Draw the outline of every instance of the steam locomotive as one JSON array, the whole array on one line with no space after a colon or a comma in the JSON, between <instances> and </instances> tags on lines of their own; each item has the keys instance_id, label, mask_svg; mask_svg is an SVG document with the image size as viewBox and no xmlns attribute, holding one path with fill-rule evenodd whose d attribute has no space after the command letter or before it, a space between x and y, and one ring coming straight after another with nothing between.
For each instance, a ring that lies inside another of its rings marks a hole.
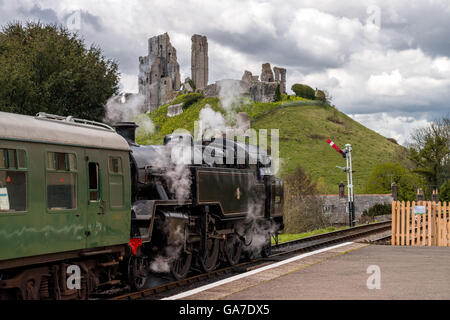
<instances>
[{"instance_id":1,"label":"steam locomotive","mask_svg":"<svg viewBox=\"0 0 450 320\"><path fill-rule=\"evenodd\" d=\"M0 112L0 299L85 299L90 295L103 289L127 283L135 289L143 289L150 275L156 273L170 274L177 279L185 278L193 269L209 272L224 263L232 265L238 263L242 256L268 255L270 251L270 239L282 227L283 183L272 174L270 156L253 146L242 142L220 138L194 142L191 136L175 134L167 136L162 146L140 146L135 141L135 130L137 126L133 123L117 123L114 128L102 123L41 113L34 117ZM203 158L204 153L223 161L208 161ZM244 154L244 161L225 161L229 158L236 160L238 154ZM201 160L178 163L181 157Z\"/></svg>"}]
</instances>

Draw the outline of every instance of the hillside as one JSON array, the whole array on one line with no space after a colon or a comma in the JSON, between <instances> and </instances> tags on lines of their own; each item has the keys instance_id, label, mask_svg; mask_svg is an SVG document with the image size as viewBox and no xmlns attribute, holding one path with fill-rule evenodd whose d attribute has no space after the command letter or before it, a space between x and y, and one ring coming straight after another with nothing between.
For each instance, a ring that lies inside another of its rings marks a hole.
<instances>
[{"instance_id":1,"label":"hillside","mask_svg":"<svg viewBox=\"0 0 450 320\"><path fill-rule=\"evenodd\" d=\"M315 179L319 180L323 192L337 193L339 181L346 181L346 174L335 166L345 166L345 160L326 143L326 139L331 138L336 144L342 148L349 142L353 148L353 160L355 192L360 193L364 192L365 184L373 168L378 164L391 161L393 154L400 151L402 147L391 142L384 137L369 129L332 107L319 104L317 102L299 98L294 100L272 103L243 103L233 109L237 112L243 111L249 114L253 129L279 129L280 137L281 176L293 172L298 165L304 167ZM169 105L165 105L147 115L153 120L156 129L154 134L138 136L138 142L142 144L161 144L165 135L178 128L183 128L192 132L194 127L194 121L198 120L200 111L208 104L215 110L225 114L224 110L220 107L218 98L203 98L192 104L184 110L183 114L171 118L166 116ZM181 97L176 102L183 102L186 97Z\"/></svg>"}]
</instances>

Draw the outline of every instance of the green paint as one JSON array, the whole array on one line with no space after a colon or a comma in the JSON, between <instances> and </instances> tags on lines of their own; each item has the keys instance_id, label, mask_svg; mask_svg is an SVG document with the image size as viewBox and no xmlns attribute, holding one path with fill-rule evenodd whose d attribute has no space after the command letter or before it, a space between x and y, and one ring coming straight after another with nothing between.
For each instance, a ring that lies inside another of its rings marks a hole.
<instances>
[{"instance_id":1,"label":"green paint","mask_svg":"<svg viewBox=\"0 0 450 320\"><path fill-rule=\"evenodd\" d=\"M54 253L128 243L130 232L131 192L129 166L129 154L125 151L102 150L96 149L38 143L11 141L0 139L0 148L21 149L26 150L28 167L25 171L27 176L27 212L0 212L0 260L5 260ZM47 179L46 160L47 152L73 153L76 157L77 196L76 209L52 210L47 209ZM110 203L111 199L109 187L108 161L110 156L121 157L123 167L123 206L111 208ZM99 163L101 178L100 196L103 201L94 206L89 204L88 175L88 165L87 156ZM100 205L104 205L103 214L97 215Z\"/></svg>"}]
</instances>

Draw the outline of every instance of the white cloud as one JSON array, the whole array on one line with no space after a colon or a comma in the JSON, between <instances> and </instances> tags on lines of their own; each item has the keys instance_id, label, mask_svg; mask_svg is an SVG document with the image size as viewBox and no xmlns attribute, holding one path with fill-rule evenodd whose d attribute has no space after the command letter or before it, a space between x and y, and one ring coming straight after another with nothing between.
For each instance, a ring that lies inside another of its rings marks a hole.
<instances>
[{"instance_id":1,"label":"white cloud","mask_svg":"<svg viewBox=\"0 0 450 320\"><path fill-rule=\"evenodd\" d=\"M403 87L404 83L403 82L403 78L399 70L395 69L389 74L385 72L379 75L371 75L367 82L367 90L369 94L376 95L383 95L400 96L405 94Z\"/></svg>"},{"instance_id":2,"label":"white cloud","mask_svg":"<svg viewBox=\"0 0 450 320\"><path fill-rule=\"evenodd\" d=\"M408 116L393 116L386 113L378 113L376 114L359 114L349 115L355 120L372 129L378 133L388 138L392 138L396 139L398 143L406 146L409 140L411 134L415 129L429 125L430 122L425 119L418 119Z\"/></svg>"},{"instance_id":3,"label":"white cloud","mask_svg":"<svg viewBox=\"0 0 450 320\"><path fill-rule=\"evenodd\" d=\"M259 75L263 61L287 68L288 88L294 83L298 82L325 89L334 97L333 101L341 111L354 115L370 128L379 130L399 140L416 125L420 125L440 114L447 114L450 97L450 20L448 16L450 4L444 1L421 2L374 0L332 2L324 0L247 1L235 0L224 1L188 0L143 1L139 0L122 1L106 0L99 1L83 0L19 0L0 2L0 25L14 19L39 18L32 9L52 10L61 22L75 10L83 10L99 20L100 30L86 21L81 33L88 43L94 42L103 48L106 56L119 60L123 88L128 91L137 92L138 57L147 54L147 38L167 31L176 50L183 80L190 75L190 37L195 33L207 35L209 39L210 82L225 78L240 78L245 69ZM379 8L380 27L371 23L373 9ZM385 123L395 126L394 132ZM419 120L410 121L409 117Z\"/></svg>"}]
</instances>

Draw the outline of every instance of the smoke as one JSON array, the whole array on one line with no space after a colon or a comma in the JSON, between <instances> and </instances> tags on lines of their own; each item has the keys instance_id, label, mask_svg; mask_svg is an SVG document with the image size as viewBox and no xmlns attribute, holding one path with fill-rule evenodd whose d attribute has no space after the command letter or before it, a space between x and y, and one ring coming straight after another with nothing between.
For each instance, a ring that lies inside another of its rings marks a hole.
<instances>
[{"instance_id":1,"label":"smoke","mask_svg":"<svg viewBox=\"0 0 450 320\"><path fill-rule=\"evenodd\" d=\"M184 240L184 234L180 225L178 225L172 236L172 243L168 246L165 247L163 253L157 255L153 260L150 265L150 270L156 273L169 273L171 265L174 261L180 257L181 252L183 248ZM170 232L168 223L167 223L161 231L165 234L169 234Z\"/></svg>"},{"instance_id":2,"label":"smoke","mask_svg":"<svg viewBox=\"0 0 450 320\"><path fill-rule=\"evenodd\" d=\"M274 234L279 229L279 225L275 222L264 219L264 205L253 203L249 205L249 211L244 223L239 225L236 230L239 235L243 236L245 240L243 250L252 256L258 256L270 240L270 235Z\"/></svg>"},{"instance_id":3,"label":"smoke","mask_svg":"<svg viewBox=\"0 0 450 320\"><path fill-rule=\"evenodd\" d=\"M218 136L222 136L222 134L226 132L227 129L225 117L219 112L214 111L209 104L205 104L207 105L200 111L199 119L201 126L200 134L206 139Z\"/></svg>"},{"instance_id":4,"label":"smoke","mask_svg":"<svg viewBox=\"0 0 450 320\"><path fill-rule=\"evenodd\" d=\"M138 126L136 130L136 137L139 139L148 139L155 131L155 126L154 124L147 114L141 114L134 117L133 120Z\"/></svg>"},{"instance_id":5,"label":"smoke","mask_svg":"<svg viewBox=\"0 0 450 320\"><path fill-rule=\"evenodd\" d=\"M191 188L191 178L190 171L187 166L191 161L191 146L176 142L170 142L165 146L158 149L158 155L152 162L152 168L162 173L162 174L165 179L170 192L173 194L178 203L182 203L190 198Z\"/></svg>"},{"instance_id":6,"label":"smoke","mask_svg":"<svg viewBox=\"0 0 450 320\"><path fill-rule=\"evenodd\" d=\"M217 82L219 89L219 97L222 108L225 110L226 114L225 116L228 123L232 124L236 123L237 115L235 109L242 103L243 99L243 94L247 92L246 88L242 87L245 85L242 81L236 80L222 80Z\"/></svg>"},{"instance_id":7,"label":"smoke","mask_svg":"<svg viewBox=\"0 0 450 320\"><path fill-rule=\"evenodd\" d=\"M139 115L144 112L144 105L145 97L140 94L129 94L121 93L120 95L112 97L107 101L106 108L106 112L104 120L105 122L110 123L133 121L135 117Z\"/></svg>"},{"instance_id":8,"label":"smoke","mask_svg":"<svg viewBox=\"0 0 450 320\"><path fill-rule=\"evenodd\" d=\"M245 92L241 86L241 82L234 80L223 80L218 82L219 90L219 98L222 106L227 113L231 112L234 106L239 103L242 95Z\"/></svg>"}]
</instances>

